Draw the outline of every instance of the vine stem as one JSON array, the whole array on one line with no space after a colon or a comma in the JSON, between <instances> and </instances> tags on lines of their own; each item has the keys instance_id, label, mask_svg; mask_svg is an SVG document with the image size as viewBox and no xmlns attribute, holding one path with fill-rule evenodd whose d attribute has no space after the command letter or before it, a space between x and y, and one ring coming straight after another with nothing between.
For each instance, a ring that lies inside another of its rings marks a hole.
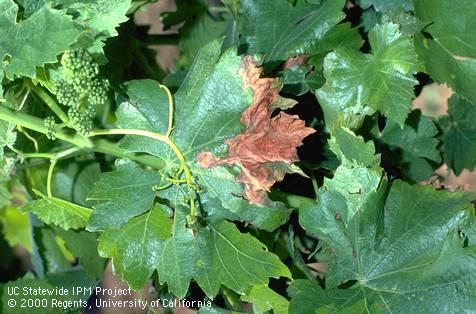
<instances>
[{"instance_id":1,"label":"vine stem","mask_svg":"<svg viewBox=\"0 0 476 314\"><path fill-rule=\"evenodd\" d=\"M188 191L190 203L191 210L190 215L190 223L193 224L198 213L195 206L194 197L194 192L191 186L195 183L194 178L190 169L187 164L185 159L182 153L175 143L171 139L169 136L149 131L136 129L105 129L103 130L92 130L88 136L91 137L102 135L133 135L146 137L154 139L165 143L172 149L179 160L183 169L188 187Z\"/></svg>"},{"instance_id":2,"label":"vine stem","mask_svg":"<svg viewBox=\"0 0 476 314\"><path fill-rule=\"evenodd\" d=\"M59 139L65 141L82 148L100 153L106 154L120 158L127 158L153 168L156 169L161 169L164 165L163 160L154 156L131 153L127 153L116 144L104 139L100 139L92 141L91 140L78 135L73 135L61 129L55 131L55 136ZM31 130L44 134L48 134L48 128L44 126L43 120L41 119L21 112L15 111L5 106L0 106L0 120L6 121Z\"/></svg>"},{"instance_id":3,"label":"vine stem","mask_svg":"<svg viewBox=\"0 0 476 314\"><path fill-rule=\"evenodd\" d=\"M37 96L41 98L44 103L65 123L69 123L69 118L67 114L61 109L55 100L51 97L41 88L35 85L29 80L27 80L26 83L29 89L34 92Z\"/></svg>"}]
</instances>

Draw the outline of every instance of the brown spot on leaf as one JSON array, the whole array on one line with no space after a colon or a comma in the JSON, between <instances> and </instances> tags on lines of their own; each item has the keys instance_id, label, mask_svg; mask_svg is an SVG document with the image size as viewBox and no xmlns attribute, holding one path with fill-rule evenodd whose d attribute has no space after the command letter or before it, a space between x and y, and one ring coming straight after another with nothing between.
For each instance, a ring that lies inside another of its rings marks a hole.
<instances>
[{"instance_id":1,"label":"brown spot on leaf","mask_svg":"<svg viewBox=\"0 0 476 314\"><path fill-rule=\"evenodd\" d=\"M283 70L291 69L302 65L306 63L309 59L309 56L307 55L297 55L299 56L294 56L287 59L283 65Z\"/></svg>"},{"instance_id":2,"label":"brown spot on leaf","mask_svg":"<svg viewBox=\"0 0 476 314\"><path fill-rule=\"evenodd\" d=\"M297 103L293 100L281 97L279 93L281 86L280 81L275 78L261 78L262 68L256 66L251 55L243 58L241 69L239 73L243 79L245 88L251 88L253 92L253 103L241 114L241 121L245 128L244 132L225 142L228 146L228 157L221 159L216 157L210 152L202 152L198 154L197 159L199 165L205 168L224 165L237 165L241 166L241 172L236 176L236 181L245 184L244 196L250 203L263 204L268 200L266 194L274 183L283 179L286 173L291 173L296 171L291 165L299 160L296 148L301 145L304 138L316 131L312 128L306 127L304 121L297 116L281 112L272 118L273 112L277 109L287 109L292 107Z\"/></svg>"},{"instance_id":3,"label":"brown spot on leaf","mask_svg":"<svg viewBox=\"0 0 476 314\"><path fill-rule=\"evenodd\" d=\"M342 216L340 212L337 211L335 214L335 219L339 221L342 220Z\"/></svg>"}]
</instances>

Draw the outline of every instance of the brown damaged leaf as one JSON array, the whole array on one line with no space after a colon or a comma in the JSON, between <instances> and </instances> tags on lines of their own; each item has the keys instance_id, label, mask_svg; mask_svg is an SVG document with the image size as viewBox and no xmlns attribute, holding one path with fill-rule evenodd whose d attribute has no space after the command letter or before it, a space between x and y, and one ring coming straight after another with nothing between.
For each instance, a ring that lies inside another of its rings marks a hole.
<instances>
[{"instance_id":1,"label":"brown damaged leaf","mask_svg":"<svg viewBox=\"0 0 476 314\"><path fill-rule=\"evenodd\" d=\"M299 172L298 168L292 164L299 160L296 148L301 145L304 138L316 131L312 128L306 127L304 121L297 116L281 112L272 118L273 112L277 109L287 109L292 107L297 103L293 100L281 97L279 93L281 86L279 80L275 78L261 78L262 69L255 64L252 57L248 56L243 58L240 74L244 81L244 88L253 88L253 102L249 108L241 114L241 122L247 127L243 133L225 142L228 146L228 157L219 159L210 152L202 152L198 154L197 159L199 165L205 168L227 165L237 165L241 166L241 172L236 176L236 181L244 184L244 196L250 203L263 204L267 201L267 193L273 184L283 179L286 173Z\"/></svg>"}]
</instances>

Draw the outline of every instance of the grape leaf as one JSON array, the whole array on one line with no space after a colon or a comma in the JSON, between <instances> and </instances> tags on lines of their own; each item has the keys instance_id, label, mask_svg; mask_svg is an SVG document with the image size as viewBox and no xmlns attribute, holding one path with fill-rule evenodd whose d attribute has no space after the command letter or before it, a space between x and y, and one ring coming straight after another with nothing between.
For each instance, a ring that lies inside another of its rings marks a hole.
<instances>
[{"instance_id":1,"label":"grape leaf","mask_svg":"<svg viewBox=\"0 0 476 314\"><path fill-rule=\"evenodd\" d=\"M413 4L411 0L358 0L357 3L360 6L364 9L367 9L372 6L376 11L383 12L389 11L393 9L402 8L407 11L412 11L413 9Z\"/></svg>"},{"instance_id":2,"label":"grape leaf","mask_svg":"<svg viewBox=\"0 0 476 314\"><path fill-rule=\"evenodd\" d=\"M37 195L41 197L41 199L32 201L24 204L22 207L22 211L27 212L32 212L36 215L43 221L48 224L56 225L66 230L71 229L77 229L85 227L91 215L92 211L91 209L77 205L55 197L49 197L36 190L34 190Z\"/></svg>"},{"instance_id":3,"label":"grape leaf","mask_svg":"<svg viewBox=\"0 0 476 314\"><path fill-rule=\"evenodd\" d=\"M476 25L475 23L476 17L474 8L475 4L474 1L468 0L459 1L458 5L442 0L433 1L419 0L415 2L415 10L417 17L426 22L428 26L425 30L431 34L432 39L425 38L421 35L416 36L415 42L419 56L425 64L426 70L436 82L445 82L456 92L468 98L473 102L476 102L476 91L474 87L476 83L476 36L473 31Z\"/></svg>"},{"instance_id":4,"label":"grape leaf","mask_svg":"<svg viewBox=\"0 0 476 314\"><path fill-rule=\"evenodd\" d=\"M320 41L313 42L305 52L309 54L316 55L328 52L338 48L358 49L363 45L363 41L359 33L357 28L352 28L350 23L346 22L337 25L330 29Z\"/></svg>"},{"instance_id":5,"label":"grape leaf","mask_svg":"<svg viewBox=\"0 0 476 314\"><path fill-rule=\"evenodd\" d=\"M352 129L359 127L364 117L380 110L386 117L402 126L410 109L411 101L414 96L413 87L417 83L412 74L416 74L418 63L411 38L403 35L398 31L398 25L390 23L375 26L369 33L369 39L373 54L363 54L359 52L340 48L326 56L324 64L324 71L326 79L326 83L316 94L323 109L328 128L332 130L341 125L348 127Z\"/></svg>"},{"instance_id":6,"label":"grape leaf","mask_svg":"<svg viewBox=\"0 0 476 314\"><path fill-rule=\"evenodd\" d=\"M187 160L194 160L198 151L209 150L219 153L225 150L223 142L227 138L240 132L243 128L239 120L241 112L245 110L252 101L251 92L243 88L243 80L238 74L242 58L236 55L236 49L229 49L219 59L222 40L217 40L208 44L199 51L183 84L174 96L175 102L174 127L172 138L180 149ZM139 91L139 84L128 86L126 91L132 99L132 106L124 102L118 109L118 120L117 125L122 128L128 128L142 125L142 129L163 133L163 126L167 124L167 104L164 91L160 89L151 92L145 88ZM170 165L178 165L178 161L168 145L155 140L138 136L126 136L120 143L121 147L130 152L144 152L152 154L164 159ZM162 120L157 125L143 124L144 119ZM160 93L164 94L157 101L154 97ZM214 128L215 132L206 131ZM141 100L137 95L141 92ZM145 82L150 86L151 82Z\"/></svg>"},{"instance_id":7,"label":"grape leaf","mask_svg":"<svg viewBox=\"0 0 476 314\"><path fill-rule=\"evenodd\" d=\"M236 181L245 184L243 195L251 204L265 204L269 201L266 194L274 183L283 179L286 173L301 173L293 163L300 160L297 154L297 147L301 145L304 138L316 131L312 128L305 127L305 122L296 115L291 115L280 111L276 116L272 117L277 109L285 110L293 107L296 102L291 99L279 97L278 80L270 78L261 78L262 68L257 67L250 56L243 58L243 68L241 72L246 86L251 87L254 93L253 103L241 114L241 122L247 127L242 133L233 138L229 139L224 143L228 146L228 155L224 158L218 158L211 152L200 152L197 156L198 164L205 168L227 165L233 165L240 166L242 170L236 177Z\"/></svg>"},{"instance_id":8,"label":"grape leaf","mask_svg":"<svg viewBox=\"0 0 476 314\"><path fill-rule=\"evenodd\" d=\"M476 27L476 5L474 1L470 0L460 0L457 4L443 0L415 0L415 12L418 17L428 25L424 30L430 33L435 41L453 55L476 58L476 34L473 32Z\"/></svg>"},{"instance_id":9,"label":"grape leaf","mask_svg":"<svg viewBox=\"0 0 476 314\"><path fill-rule=\"evenodd\" d=\"M98 250L97 235L83 230L81 231L74 231L72 230L66 231L62 229L57 229L56 231L59 236L64 240L66 248L76 257L78 258L80 264L88 275L94 278L98 279L102 277L105 268L106 260L98 256Z\"/></svg>"},{"instance_id":10,"label":"grape leaf","mask_svg":"<svg viewBox=\"0 0 476 314\"><path fill-rule=\"evenodd\" d=\"M31 16L34 13L43 7L47 2L47 0L17 0L16 2L22 6L24 10L24 15L27 17Z\"/></svg>"},{"instance_id":11,"label":"grape leaf","mask_svg":"<svg viewBox=\"0 0 476 314\"><path fill-rule=\"evenodd\" d=\"M18 7L13 0L0 0L0 27L3 33L0 39L0 60L7 60L3 67L7 78L11 80L16 76L21 76L36 77L36 67L40 67L47 63L53 63L57 62L57 56L75 42L81 32L70 18L61 11L53 10L46 5L32 15L27 19L18 23L16 22L18 10ZM44 45L47 41L48 45Z\"/></svg>"},{"instance_id":12,"label":"grape leaf","mask_svg":"<svg viewBox=\"0 0 476 314\"><path fill-rule=\"evenodd\" d=\"M9 147L11 148L15 144L17 136L15 129L16 129L16 125L2 120L1 122L0 120L0 158L3 158L4 152L5 147Z\"/></svg>"},{"instance_id":13,"label":"grape leaf","mask_svg":"<svg viewBox=\"0 0 476 314\"><path fill-rule=\"evenodd\" d=\"M88 201L94 201L94 210L91 216L87 229L91 231L105 230L114 227L120 227L131 218L147 211L152 208L155 195L153 187L161 184L161 175L157 172L145 171L140 168L133 162L128 161L118 163L115 171L101 174L99 181L95 183L94 187L88 196Z\"/></svg>"},{"instance_id":14,"label":"grape leaf","mask_svg":"<svg viewBox=\"0 0 476 314\"><path fill-rule=\"evenodd\" d=\"M264 245L251 235L240 233L234 224L226 221L209 221L208 227L199 226L195 233L185 227L188 210L182 206L176 207L173 231L173 236L165 241L161 251L158 270L160 283L168 283L169 290L179 297L185 296L191 279L195 279L204 292L210 297L214 297L222 284L239 293L244 293L249 286L260 284L267 285L270 277L291 277L290 272L277 256L267 251Z\"/></svg>"},{"instance_id":15,"label":"grape leaf","mask_svg":"<svg viewBox=\"0 0 476 314\"><path fill-rule=\"evenodd\" d=\"M337 170L333 179L326 180L319 196L319 205L303 208L300 212L300 223L310 233L320 238L325 244L324 252L329 253L331 257L326 274L326 288L327 298L323 297L320 304L307 301L310 307L305 312L311 312L329 307L350 306L354 310L373 312L451 311L457 309L462 310L475 307L475 301L471 298L460 294L461 289L473 289L475 279L468 275L468 267L475 268L476 251L473 246L465 247L461 234L467 225L474 222L474 209L471 204L472 196L464 193L450 193L443 191L435 191L429 186L412 186L400 181L394 181L388 194L387 184L377 176L379 170L375 168L364 169L360 166L343 164ZM356 280L352 288L342 291L334 289L347 280ZM359 176L348 175L358 172ZM443 295L445 299L435 298Z\"/></svg>"},{"instance_id":16,"label":"grape leaf","mask_svg":"<svg viewBox=\"0 0 476 314\"><path fill-rule=\"evenodd\" d=\"M99 238L99 245L98 249L100 256L112 259L113 269L114 273L120 273L122 278L131 288L136 290L142 288L152 273L157 267L159 261L161 249L166 239L170 237L172 224L170 219L162 208L155 207L149 212L133 218L119 229L109 229L102 234Z\"/></svg>"},{"instance_id":17,"label":"grape leaf","mask_svg":"<svg viewBox=\"0 0 476 314\"><path fill-rule=\"evenodd\" d=\"M201 202L205 211L216 219L220 218L225 219L250 222L259 228L271 231L282 225L288 220L290 212L287 208L284 208L282 203L268 201L265 206L251 204L241 196L243 189L240 184L237 184L235 179L236 175L231 170L224 167L215 167L208 169L204 169L198 166L192 167L194 175L198 177L198 183L203 187L204 191L201 195Z\"/></svg>"},{"instance_id":18,"label":"grape leaf","mask_svg":"<svg viewBox=\"0 0 476 314\"><path fill-rule=\"evenodd\" d=\"M160 15L164 23L164 27L168 28L174 25L180 26L180 33L179 46L182 52L177 62L181 67L189 65L194 58L199 49L205 45L225 34L228 25L230 21L229 15L213 15L209 13L208 7L206 2L202 0L176 0L176 12L165 12Z\"/></svg>"},{"instance_id":19,"label":"grape leaf","mask_svg":"<svg viewBox=\"0 0 476 314\"><path fill-rule=\"evenodd\" d=\"M352 289L330 290L325 290L320 287L318 283L307 280L300 279L292 281L287 290L288 294L291 299L289 305L289 313L357 313L363 313L365 310L365 300L361 299L352 299L356 292ZM349 300L354 302L343 302Z\"/></svg>"},{"instance_id":20,"label":"grape leaf","mask_svg":"<svg viewBox=\"0 0 476 314\"><path fill-rule=\"evenodd\" d=\"M84 163L76 162L68 164L64 167L56 167L53 182L52 190L54 195L58 198L83 206L88 207L86 200L87 196L93 187L94 184L99 178L101 171L98 163Z\"/></svg>"},{"instance_id":21,"label":"grape leaf","mask_svg":"<svg viewBox=\"0 0 476 314\"><path fill-rule=\"evenodd\" d=\"M2 226L1 230L5 239L10 247L14 247L20 245L24 247L28 252L32 253L31 226L29 217L21 212L18 207L14 206L8 206L4 207L0 200L0 221Z\"/></svg>"},{"instance_id":22,"label":"grape leaf","mask_svg":"<svg viewBox=\"0 0 476 314\"><path fill-rule=\"evenodd\" d=\"M289 302L287 299L275 292L267 286L262 285L258 285L252 287L245 296L241 296L241 300L246 302L253 303L257 311L261 313L272 310L274 314L288 314Z\"/></svg>"},{"instance_id":23,"label":"grape leaf","mask_svg":"<svg viewBox=\"0 0 476 314\"><path fill-rule=\"evenodd\" d=\"M474 87L476 83L476 62L475 58L458 58L453 55L443 46L437 41L424 38L422 35L416 35L415 44L418 54L425 65L426 70L436 82L442 83L446 83L457 93L468 98L473 102L476 102L476 91Z\"/></svg>"},{"instance_id":24,"label":"grape leaf","mask_svg":"<svg viewBox=\"0 0 476 314\"><path fill-rule=\"evenodd\" d=\"M448 100L448 115L439 119L438 122L443 132L443 153L445 163L458 175L465 169L473 170L476 165L476 127L474 122L476 118L476 105L460 96L454 95Z\"/></svg>"},{"instance_id":25,"label":"grape leaf","mask_svg":"<svg viewBox=\"0 0 476 314\"><path fill-rule=\"evenodd\" d=\"M116 36L118 34L116 28L122 23L128 20L127 13L131 5L131 0L97 0L93 1L87 0L54 0L54 5L57 6L68 9L70 14L74 16L74 20L90 30L90 31L85 34L92 39L91 40L95 42L92 50L95 52L102 52L103 42L108 38Z\"/></svg>"},{"instance_id":26,"label":"grape leaf","mask_svg":"<svg viewBox=\"0 0 476 314\"><path fill-rule=\"evenodd\" d=\"M220 157L228 148L222 143L243 130L240 120L241 113L253 102L252 94L240 73L244 66L243 58L236 56L236 49L229 49L219 59L221 41L215 41L200 50L185 81L175 96L174 129L171 136L189 163L192 170L199 178L199 182L206 190L206 195L202 198L215 204L213 208L204 207L205 211L219 210L226 218L251 221L261 228L272 230L287 220L289 212L279 204L269 202L265 207L250 206L241 196L241 185L231 178L229 170L206 171L192 162L199 151L211 151ZM155 82L148 80L126 82L125 90L130 99L120 105L117 114L119 128L136 128L164 134L167 130L168 118L168 109L165 91ZM178 168L179 164L174 154L167 145L152 139L128 135L121 140L120 145L129 152L147 152L164 159L166 169ZM162 197L178 195L174 188L161 192ZM215 203L214 197L219 198L219 203ZM246 211L248 205L250 212Z\"/></svg>"},{"instance_id":27,"label":"grape leaf","mask_svg":"<svg viewBox=\"0 0 476 314\"><path fill-rule=\"evenodd\" d=\"M350 129L338 128L329 143L330 148L345 165L362 165L366 167L371 167L379 164L380 160L379 156L375 156L375 147L372 141L364 142L363 137L356 137Z\"/></svg>"},{"instance_id":28,"label":"grape leaf","mask_svg":"<svg viewBox=\"0 0 476 314\"><path fill-rule=\"evenodd\" d=\"M72 269L71 263L73 258L70 253L64 246L62 239L55 234L52 229L46 228L37 228L38 232L34 233L36 244L37 242L41 251L41 257L46 267L46 272L48 273L63 272Z\"/></svg>"},{"instance_id":29,"label":"grape leaf","mask_svg":"<svg viewBox=\"0 0 476 314\"><path fill-rule=\"evenodd\" d=\"M323 38L329 30L345 17L342 11L345 4L344 0L336 0L326 1L319 6L308 4L303 1L298 1L294 8L287 0L262 0L258 1L248 0L243 0L241 3L243 10L243 26L242 34L248 54L254 54L261 53L265 54L265 62L285 61L291 54L301 54L306 53Z\"/></svg>"},{"instance_id":30,"label":"grape leaf","mask_svg":"<svg viewBox=\"0 0 476 314\"><path fill-rule=\"evenodd\" d=\"M426 180L433 170L430 164L425 160L429 160L438 163L442 160L438 149L439 141L436 137L439 133L434 123L427 116L422 116L420 110L412 112L408 117L403 129L395 123L389 121L379 136L381 141L389 146L393 149L401 152L402 165L408 172L407 173L417 181ZM420 171L418 172L412 171L412 167L418 166L428 168L431 172ZM416 166L411 164L417 163Z\"/></svg>"}]
</instances>

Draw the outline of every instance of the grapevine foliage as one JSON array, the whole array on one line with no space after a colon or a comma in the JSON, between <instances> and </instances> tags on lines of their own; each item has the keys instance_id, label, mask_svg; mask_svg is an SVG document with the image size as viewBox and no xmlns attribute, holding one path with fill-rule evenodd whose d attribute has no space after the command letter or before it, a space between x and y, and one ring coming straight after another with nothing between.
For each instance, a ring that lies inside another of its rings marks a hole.
<instances>
[{"instance_id":1,"label":"grapevine foliage","mask_svg":"<svg viewBox=\"0 0 476 314\"><path fill-rule=\"evenodd\" d=\"M476 311L476 240L475 193L445 183L441 168L458 175L476 167L476 80L475 3L471 0L296 0L224 0L211 4L202 0L176 0L176 11L160 13L165 28L178 28L178 34L155 35L135 22L139 8L154 10L147 0L0 0L0 246L0 308L2 313L23 313L22 298L47 306L30 310L37 313L85 310L94 288L101 285L108 263L118 278L134 291L147 287L150 299L206 299L212 307L197 309L201 313L271 312L276 313L460 313ZM446 112L436 117L411 105L429 83L446 85L452 89ZM149 44L177 45L181 53L171 70L159 68ZM68 295L54 296L66 306L53 306L53 296L11 295L12 288L70 289ZM18 267L17 245L25 249L30 262ZM89 294L73 294L72 288L82 286Z\"/></svg>"}]
</instances>

